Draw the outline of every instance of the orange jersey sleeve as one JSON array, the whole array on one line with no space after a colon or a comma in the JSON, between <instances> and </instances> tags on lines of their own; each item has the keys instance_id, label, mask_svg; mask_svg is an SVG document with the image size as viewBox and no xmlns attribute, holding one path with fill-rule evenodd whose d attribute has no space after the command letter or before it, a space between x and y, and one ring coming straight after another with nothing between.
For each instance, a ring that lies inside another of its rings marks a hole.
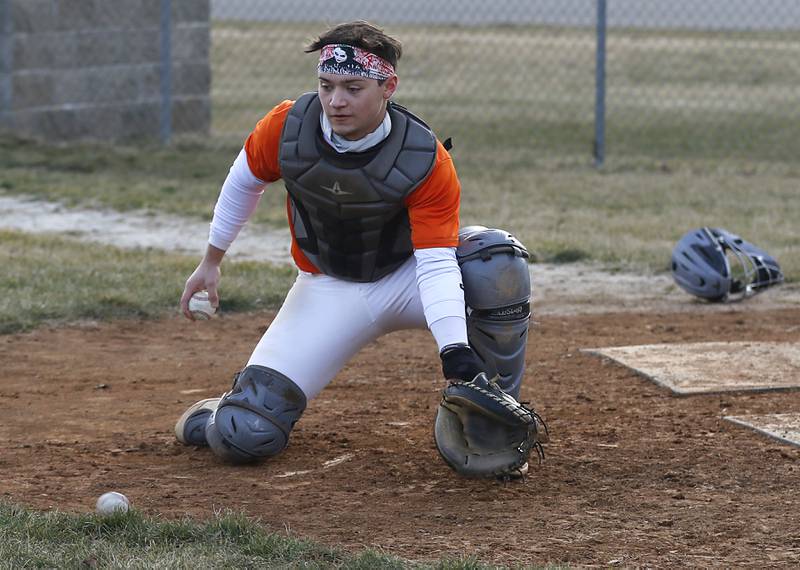
<instances>
[{"instance_id":1,"label":"orange jersey sleeve","mask_svg":"<svg viewBox=\"0 0 800 570\"><path fill-rule=\"evenodd\" d=\"M441 143L437 140L437 155L435 164L431 173L421 185L405 199L410 221L412 243L415 249L439 247L454 247L458 245L460 194L460 184L451 157Z\"/></svg>"},{"instance_id":2,"label":"orange jersey sleeve","mask_svg":"<svg viewBox=\"0 0 800 570\"><path fill-rule=\"evenodd\" d=\"M289 100L285 100L276 106L260 120L245 142L244 146L249 168L254 175L265 182L273 182L281 178L278 156L281 135L286 117L294 102Z\"/></svg>"}]
</instances>

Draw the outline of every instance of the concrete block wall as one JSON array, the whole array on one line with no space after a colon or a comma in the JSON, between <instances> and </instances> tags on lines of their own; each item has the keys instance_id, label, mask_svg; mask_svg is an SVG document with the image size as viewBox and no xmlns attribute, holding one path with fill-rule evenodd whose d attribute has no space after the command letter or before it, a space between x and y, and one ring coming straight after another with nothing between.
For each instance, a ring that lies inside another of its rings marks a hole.
<instances>
[{"instance_id":1,"label":"concrete block wall","mask_svg":"<svg viewBox=\"0 0 800 570\"><path fill-rule=\"evenodd\" d=\"M0 0L0 127L19 133L52 140L96 139L115 140L163 138L182 133L207 134L210 124L210 43L209 0ZM169 27L163 28L162 8L169 8ZM162 29L168 32L170 42L162 45Z\"/></svg>"}]
</instances>

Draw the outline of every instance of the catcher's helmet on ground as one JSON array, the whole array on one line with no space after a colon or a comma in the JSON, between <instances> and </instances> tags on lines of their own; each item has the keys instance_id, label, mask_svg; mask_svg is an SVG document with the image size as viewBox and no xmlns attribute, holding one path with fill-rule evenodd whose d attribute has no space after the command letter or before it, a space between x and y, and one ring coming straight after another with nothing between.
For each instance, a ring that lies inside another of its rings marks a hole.
<instances>
[{"instance_id":1,"label":"catcher's helmet on ground","mask_svg":"<svg viewBox=\"0 0 800 570\"><path fill-rule=\"evenodd\" d=\"M679 240L672 253L672 275L677 284L689 293L710 301L739 300L760 292L770 286L783 282L784 277L778 262L763 250L736 235L721 228L702 227L688 232ZM731 258L737 263L733 268L730 262Z\"/></svg>"}]
</instances>

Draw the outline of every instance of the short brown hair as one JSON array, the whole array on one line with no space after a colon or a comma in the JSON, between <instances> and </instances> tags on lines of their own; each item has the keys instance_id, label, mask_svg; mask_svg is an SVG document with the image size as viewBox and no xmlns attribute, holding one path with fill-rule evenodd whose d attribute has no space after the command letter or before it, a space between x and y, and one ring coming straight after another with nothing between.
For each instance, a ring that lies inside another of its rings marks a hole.
<instances>
[{"instance_id":1,"label":"short brown hair","mask_svg":"<svg viewBox=\"0 0 800 570\"><path fill-rule=\"evenodd\" d=\"M363 20L359 20L351 22L339 24L326 31L306 47L306 53L317 51L327 45L334 44L344 44L358 47L383 58L395 67L402 54L402 46L400 42L384 33L381 29Z\"/></svg>"}]
</instances>

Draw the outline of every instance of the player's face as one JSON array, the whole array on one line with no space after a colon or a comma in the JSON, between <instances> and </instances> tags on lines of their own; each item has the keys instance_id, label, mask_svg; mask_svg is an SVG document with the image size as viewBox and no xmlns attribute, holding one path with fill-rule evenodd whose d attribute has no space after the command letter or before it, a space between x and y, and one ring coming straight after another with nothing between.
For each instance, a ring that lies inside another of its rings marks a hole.
<instances>
[{"instance_id":1,"label":"player's face","mask_svg":"<svg viewBox=\"0 0 800 570\"><path fill-rule=\"evenodd\" d=\"M387 102L397 88L397 76L390 78L379 84L377 80L355 76L320 73L319 78L318 94L325 113L335 133L348 140L360 139L376 129L384 118Z\"/></svg>"}]
</instances>

